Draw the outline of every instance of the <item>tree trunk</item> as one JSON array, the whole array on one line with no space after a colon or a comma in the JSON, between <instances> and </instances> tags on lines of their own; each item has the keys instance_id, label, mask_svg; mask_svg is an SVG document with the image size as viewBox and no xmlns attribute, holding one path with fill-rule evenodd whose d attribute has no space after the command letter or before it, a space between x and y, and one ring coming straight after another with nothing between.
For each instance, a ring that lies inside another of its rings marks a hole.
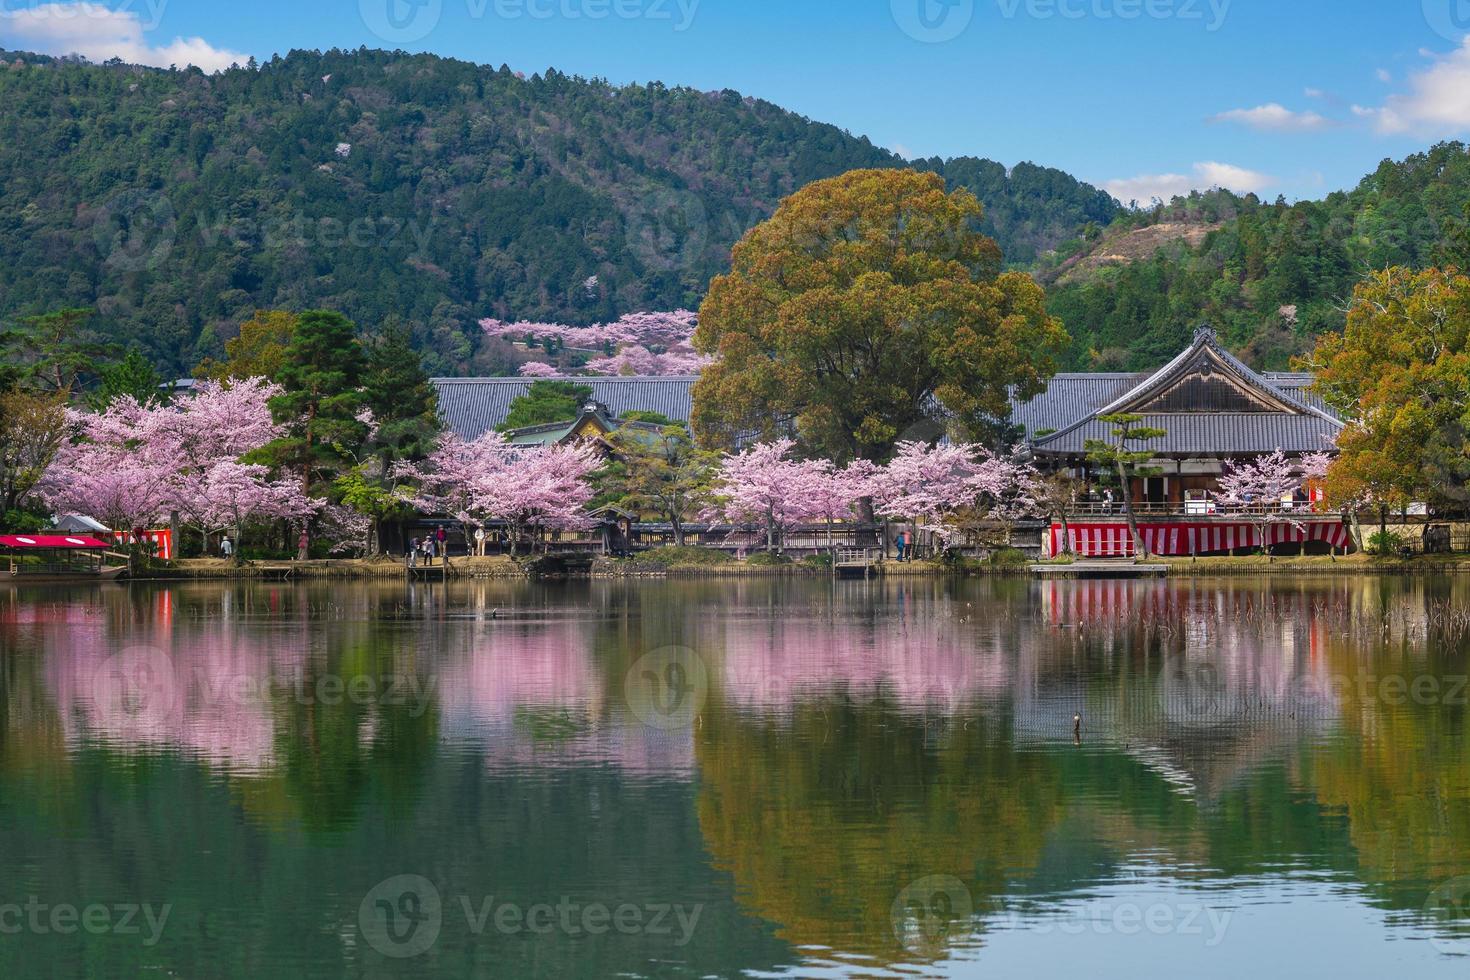
<instances>
[{"instance_id":1,"label":"tree trunk","mask_svg":"<svg viewBox=\"0 0 1470 980\"><path fill-rule=\"evenodd\" d=\"M676 547L683 548L685 545L685 534L683 525L677 514L671 512L670 517L675 540Z\"/></svg>"},{"instance_id":2,"label":"tree trunk","mask_svg":"<svg viewBox=\"0 0 1470 980\"><path fill-rule=\"evenodd\" d=\"M1135 545L1136 556L1149 557L1149 553L1139 531L1135 513L1133 507L1131 482L1127 477L1125 468L1120 460L1116 468L1128 526Z\"/></svg>"}]
</instances>

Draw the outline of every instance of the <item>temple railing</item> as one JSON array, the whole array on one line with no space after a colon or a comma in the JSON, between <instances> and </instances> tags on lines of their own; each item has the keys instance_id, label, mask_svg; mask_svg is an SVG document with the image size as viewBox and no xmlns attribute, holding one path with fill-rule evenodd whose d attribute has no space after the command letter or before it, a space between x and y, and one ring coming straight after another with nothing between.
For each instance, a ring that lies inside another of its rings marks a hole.
<instances>
[{"instance_id":1,"label":"temple railing","mask_svg":"<svg viewBox=\"0 0 1470 980\"><path fill-rule=\"evenodd\" d=\"M1133 503L1134 516L1141 519L1180 519L1185 518L1245 520L1267 516L1278 516L1284 519L1340 519L1342 515L1321 504L1306 502L1288 504L1282 503L1223 504L1216 501L1196 501L1181 503ZM1126 511L1123 502L1088 501L1073 503L1067 510L1068 520L1112 519L1126 519Z\"/></svg>"}]
</instances>

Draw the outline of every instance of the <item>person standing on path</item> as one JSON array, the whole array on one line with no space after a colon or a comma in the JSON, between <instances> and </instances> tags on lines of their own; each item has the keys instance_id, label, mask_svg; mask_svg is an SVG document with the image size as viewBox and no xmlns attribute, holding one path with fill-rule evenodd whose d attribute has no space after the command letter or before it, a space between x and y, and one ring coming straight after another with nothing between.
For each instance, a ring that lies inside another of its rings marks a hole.
<instances>
[{"instance_id":1,"label":"person standing on path","mask_svg":"<svg viewBox=\"0 0 1470 980\"><path fill-rule=\"evenodd\" d=\"M302 562L308 560L310 543L309 537L305 529L303 529L298 540L298 548L297 561Z\"/></svg>"}]
</instances>

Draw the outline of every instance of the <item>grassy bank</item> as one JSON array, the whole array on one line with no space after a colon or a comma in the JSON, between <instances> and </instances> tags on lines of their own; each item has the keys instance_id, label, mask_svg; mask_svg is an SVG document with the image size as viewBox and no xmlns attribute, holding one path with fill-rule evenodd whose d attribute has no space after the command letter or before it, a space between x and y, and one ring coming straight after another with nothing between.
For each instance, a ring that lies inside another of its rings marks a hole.
<instances>
[{"instance_id":1,"label":"grassy bank","mask_svg":"<svg viewBox=\"0 0 1470 980\"><path fill-rule=\"evenodd\" d=\"M207 580L281 578L289 568L289 577L295 579L381 579L404 578L407 572L402 559L380 557L372 559L334 559L303 562L270 561L237 563L219 558L185 559L156 563L134 576L134 580ZM449 569L450 577L478 578L525 577L525 571L508 557L451 558Z\"/></svg>"},{"instance_id":2,"label":"grassy bank","mask_svg":"<svg viewBox=\"0 0 1470 980\"><path fill-rule=\"evenodd\" d=\"M1171 578L1239 575L1294 575L1427 574L1470 572L1470 555L1435 555L1410 558L1356 555L1333 559L1327 556L1268 558L1260 555L1250 556L1151 559L1151 563L1168 566ZM596 558L589 573L595 578L677 578L830 577L830 567L823 561L779 561L760 554L741 561L723 553L691 548L664 548L629 559ZM185 559L159 563L135 576L135 580L213 580L273 578L308 579L403 579L406 571L401 559L380 558L290 562L234 563L219 559ZM873 566L873 577L906 578L946 576L1009 576L1029 574L1030 560L1015 552L995 561L962 560L957 562L916 561L901 563L889 561ZM532 573L526 561L497 557L450 559L449 578L528 578Z\"/></svg>"}]
</instances>

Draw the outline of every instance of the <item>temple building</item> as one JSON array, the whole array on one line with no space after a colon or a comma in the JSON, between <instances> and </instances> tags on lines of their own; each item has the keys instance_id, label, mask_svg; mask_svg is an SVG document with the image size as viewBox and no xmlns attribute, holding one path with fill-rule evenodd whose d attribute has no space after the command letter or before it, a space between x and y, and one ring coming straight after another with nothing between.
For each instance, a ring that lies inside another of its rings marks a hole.
<instances>
[{"instance_id":1,"label":"temple building","mask_svg":"<svg viewBox=\"0 0 1470 980\"><path fill-rule=\"evenodd\" d=\"M1144 373L1065 373L1054 376L1039 396L1013 404L1012 418L1042 471L1070 472L1083 487L1064 533L1059 524L1043 531L1042 553L1070 550L1086 556L1131 555L1134 548L1122 510L1123 493L1088 458L1088 441L1110 441L1114 426L1101 420L1112 415L1139 415L1139 427L1162 430L1165 435L1127 447L1150 453L1157 476L1135 480L1129 490L1147 548L1154 554L1202 555L1281 544L1322 549L1351 547L1351 538L1339 515L1330 515L1311 498L1255 502L1252 515L1217 500L1218 481L1227 462L1252 459L1280 450L1290 457L1332 451L1344 425L1311 389L1311 374L1255 371L1227 351L1210 329L1201 329L1190 346L1162 368ZM602 437L629 411L657 412L672 420L689 422L693 377L575 378L592 388L596 408L575 421L511 434L513 441L542 444L585 436ZM447 426L465 439L474 439L504 422L512 401L530 387L530 379L437 379L440 412ZM1263 508L1280 519L1259 520Z\"/></svg>"},{"instance_id":2,"label":"temple building","mask_svg":"<svg viewBox=\"0 0 1470 980\"><path fill-rule=\"evenodd\" d=\"M1135 548L1122 508L1122 492L1087 458L1089 441L1111 442L1115 426L1103 420L1116 415L1138 416L1137 427L1162 431L1162 437L1128 444L1127 449L1150 452L1149 468L1159 475L1133 481L1129 491L1148 552L1161 555L1205 555L1283 546L1320 551L1351 548L1351 536L1340 515L1328 513L1308 487L1285 500L1222 503L1217 498L1218 482L1227 462L1253 459L1280 450L1289 458L1332 451L1344 425L1310 389L1313 379L1308 373L1257 373L1223 348L1212 330L1201 329L1190 347L1157 371L1137 374L1060 374L1051 379L1045 392L1015 407L1012 420L1023 429L1039 468L1070 473L1084 486L1066 527L1059 521L1043 532L1043 554L1070 551L1086 557L1132 556Z\"/></svg>"},{"instance_id":3,"label":"temple building","mask_svg":"<svg viewBox=\"0 0 1470 980\"><path fill-rule=\"evenodd\" d=\"M515 399L526 393L535 379L523 378L440 378L433 381L437 391L439 413L447 429L467 441L472 441L504 424ZM697 377L575 377L563 379L591 388L591 397L610 417L621 418L631 412L656 412L672 420L687 423L692 413L691 389Z\"/></svg>"},{"instance_id":4,"label":"temple building","mask_svg":"<svg viewBox=\"0 0 1470 980\"><path fill-rule=\"evenodd\" d=\"M1090 483L1095 474L1087 459L1086 445L1090 440L1109 441L1113 427L1099 419L1124 414L1143 416L1139 426L1165 431L1165 436L1128 447L1154 453L1152 467L1162 471L1158 477L1135 482L1132 498L1140 503L1180 507L1213 493L1226 461L1253 458L1280 450L1290 456L1332 451L1344 425L1309 388L1314 378L1308 373L1257 373L1223 348L1212 331L1202 328L1189 348L1155 372L1135 374L1060 374L1051 379L1045 392L1016 407L1012 421L1022 428L1042 469L1069 470Z\"/></svg>"}]
</instances>

